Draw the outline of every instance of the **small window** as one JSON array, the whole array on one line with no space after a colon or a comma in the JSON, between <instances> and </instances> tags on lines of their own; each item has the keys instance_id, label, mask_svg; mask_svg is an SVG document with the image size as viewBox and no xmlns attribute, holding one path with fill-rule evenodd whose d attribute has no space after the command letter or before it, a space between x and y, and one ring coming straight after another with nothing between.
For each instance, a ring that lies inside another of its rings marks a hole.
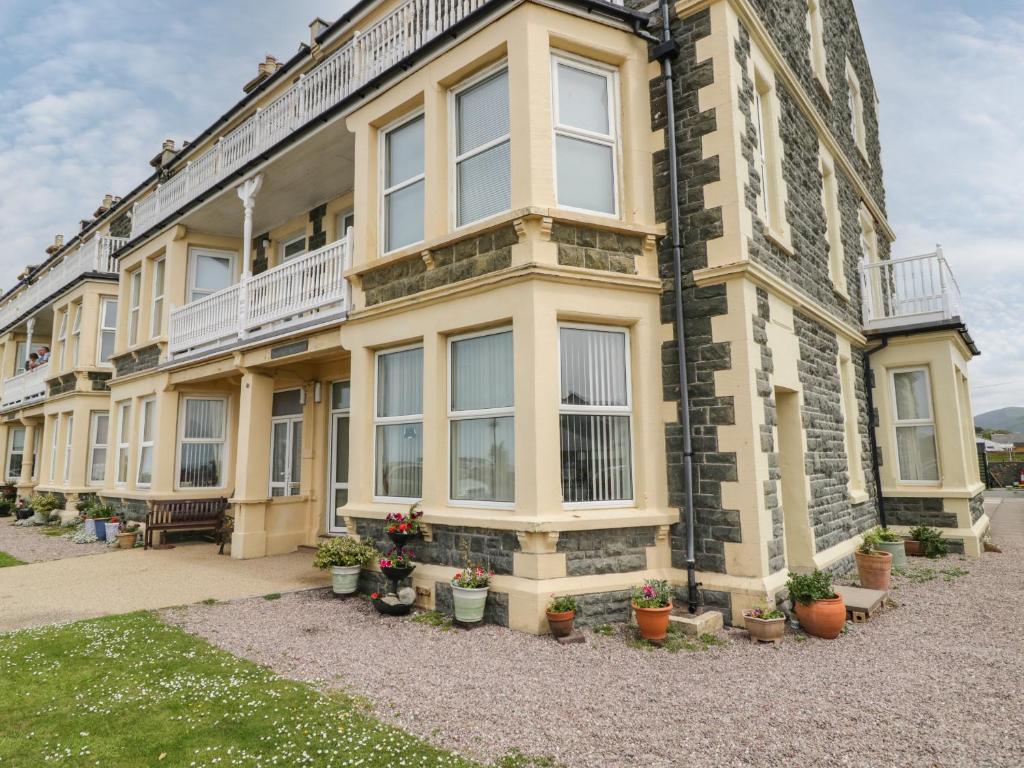
<instances>
[{"instance_id":1,"label":"small window","mask_svg":"<svg viewBox=\"0 0 1024 768\"><path fill-rule=\"evenodd\" d=\"M866 154L866 136L864 116L863 96L859 79L850 62L847 59L846 70L847 92L851 135L856 145L862 154Z\"/></svg>"},{"instance_id":2,"label":"small window","mask_svg":"<svg viewBox=\"0 0 1024 768\"><path fill-rule=\"evenodd\" d=\"M128 400L118 405L118 436L116 481L119 486L127 483L129 466L128 460L130 445L130 426L131 404Z\"/></svg>"},{"instance_id":3,"label":"small window","mask_svg":"<svg viewBox=\"0 0 1024 768\"><path fill-rule=\"evenodd\" d=\"M153 460L155 432L155 422L156 402L155 398L147 398L141 402L139 433L139 452L136 484L141 487L149 487L152 482Z\"/></svg>"},{"instance_id":4,"label":"small window","mask_svg":"<svg viewBox=\"0 0 1024 768\"><path fill-rule=\"evenodd\" d=\"M617 505L631 502L633 498L631 442L631 422L632 418L628 334L622 329L562 326L559 333L560 377L560 438L562 497L566 505Z\"/></svg>"},{"instance_id":5,"label":"small window","mask_svg":"<svg viewBox=\"0 0 1024 768\"><path fill-rule=\"evenodd\" d=\"M227 398L211 397L186 397L181 412L179 431L179 488L218 488L224 485L223 468L225 446Z\"/></svg>"},{"instance_id":6,"label":"small window","mask_svg":"<svg viewBox=\"0 0 1024 768\"><path fill-rule=\"evenodd\" d=\"M508 72L503 69L457 92L454 97L455 117L452 122L455 130L454 172L456 188L456 227L468 224L509 209L511 205L511 170Z\"/></svg>"},{"instance_id":7,"label":"small window","mask_svg":"<svg viewBox=\"0 0 1024 768\"><path fill-rule=\"evenodd\" d=\"M70 311L70 306L60 314L60 322L57 336L58 358L58 364L57 371L62 372L65 366L67 339L67 331L68 315Z\"/></svg>"},{"instance_id":8,"label":"small window","mask_svg":"<svg viewBox=\"0 0 1024 768\"><path fill-rule=\"evenodd\" d=\"M384 169L383 195L384 251L389 252L424 239L424 200L425 184L424 161L424 116L420 115L385 133L383 141Z\"/></svg>"},{"instance_id":9,"label":"small window","mask_svg":"<svg viewBox=\"0 0 1024 768\"><path fill-rule=\"evenodd\" d=\"M87 479L91 485L100 485L104 482L107 457L107 450L109 426L109 411L96 411L91 413L90 418L89 474Z\"/></svg>"},{"instance_id":10,"label":"small window","mask_svg":"<svg viewBox=\"0 0 1024 768\"><path fill-rule=\"evenodd\" d=\"M27 342L21 341L16 342L15 361L15 374L25 373L26 369L28 350Z\"/></svg>"},{"instance_id":11,"label":"small window","mask_svg":"<svg viewBox=\"0 0 1024 768\"><path fill-rule=\"evenodd\" d=\"M280 245L279 254L281 263L306 253L306 239L304 231L292 235L282 241Z\"/></svg>"},{"instance_id":12,"label":"small window","mask_svg":"<svg viewBox=\"0 0 1024 768\"><path fill-rule=\"evenodd\" d=\"M73 306L72 339L72 366L77 368L79 361L81 334L82 304L78 303Z\"/></svg>"},{"instance_id":13,"label":"small window","mask_svg":"<svg viewBox=\"0 0 1024 768\"><path fill-rule=\"evenodd\" d=\"M276 497L300 494L301 482L303 414L302 392L299 388L274 392L272 404L270 478L270 495Z\"/></svg>"},{"instance_id":14,"label":"small window","mask_svg":"<svg viewBox=\"0 0 1024 768\"><path fill-rule=\"evenodd\" d=\"M22 471L24 456L26 431L24 427L18 427L9 429L7 466L6 468L8 480L16 481L20 478Z\"/></svg>"},{"instance_id":15,"label":"small window","mask_svg":"<svg viewBox=\"0 0 1024 768\"><path fill-rule=\"evenodd\" d=\"M810 58L813 72L823 87L828 91L827 78L827 57L824 39L824 26L820 0L807 0L808 12L808 29L811 41L810 50Z\"/></svg>"},{"instance_id":16,"label":"small window","mask_svg":"<svg viewBox=\"0 0 1024 768\"><path fill-rule=\"evenodd\" d=\"M421 498L423 450L422 432L423 410L423 351L422 346L390 352L378 353L376 360L376 403L374 416L375 430L375 493L376 497L415 500Z\"/></svg>"},{"instance_id":17,"label":"small window","mask_svg":"<svg viewBox=\"0 0 1024 768\"><path fill-rule=\"evenodd\" d=\"M64 485L68 485L70 478L73 442L73 433L74 419L72 414L68 414L66 418L65 445L63 473L63 481Z\"/></svg>"},{"instance_id":18,"label":"small window","mask_svg":"<svg viewBox=\"0 0 1024 768\"><path fill-rule=\"evenodd\" d=\"M152 306L151 323L152 337L157 337L162 334L163 314L165 295L165 277L166 261L164 257L156 260L153 265Z\"/></svg>"},{"instance_id":19,"label":"small window","mask_svg":"<svg viewBox=\"0 0 1024 768\"><path fill-rule=\"evenodd\" d=\"M771 180L768 161L768 128L770 117L766 107L766 93L755 87L752 115L755 131L757 146L755 154L755 163L761 186L760 194L758 198L759 210L762 220L766 225L770 225L772 218L772 191L769 187Z\"/></svg>"},{"instance_id":20,"label":"small window","mask_svg":"<svg viewBox=\"0 0 1024 768\"><path fill-rule=\"evenodd\" d=\"M337 215L335 222L335 230L336 228L335 240L340 240L347 236L348 230L354 226L354 213L351 209Z\"/></svg>"},{"instance_id":21,"label":"small window","mask_svg":"<svg viewBox=\"0 0 1024 768\"><path fill-rule=\"evenodd\" d=\"M212 251L193 249L190 254L189 302L194 302L232 286L234 278L234 264L236 255L230 252Z\"/></svg>"},{"instance_id":22,"label":"small window","mask_svg":"<svg viewBox=\"0 0 1024 768\"><path fill-rule=\"evenodd\" d=\"M938 482L939 476L935 429L932 409L930 383L927 369L918 368L894 371L892 376L894 399L896 444L901 480L905 482Z\"/></svg>"},{"instance_id":23,"label":"small window","mask_svg":"<svg viewBox=\"0 0 1024 768\"><path fill-rule=\"evenodd\" d=\"M557 202L561 206L612 215L617 215L617 128L614 72L601 66L558 57L553 57L553 104Z\"/></svg>"},{"instance_id":24,"label":"small window","mask_svg":"<svg viewBox=\"0 0 1024 768\"><path fill-rule=\"evenodd\" d=\"M834 288L843 295L847 294L844 263L844 251L841 232L841 211L839 203L839 193L838 182L833 157L822 145L819 154L823 185L822 194L826 220L826 236L829 252L829 272Z\"/></svg>"},{"instance_id":25,"label":"small window","mask_svg":"<svg viewBox=\"0 0 1024 768\"><path fill-rule=\"evenodd\" d=\"M139 321L141 309L141 295L142 275L141 268L136 270L129 275L129 306L128 329L128 342L129 346L133 346L138 343Z\"/></svg>"},{"instance_id":26,"label":"small window","mask_svg":"<svg viewBox=\"0 0 1024 768\"><path fill-rule=\"evenodd\" d=\"M513 390L514 382L512 331L503 331L456 338L450 342L449 373L450 407L450 498L456 502L482 502L511 504L514 500L515 475Z\"/></svg>"},{"instance_id":27,"label":"small window","mask_svg":"<svg viewBox=\"0 0 1024 768\"><path fill-rule=\"evenodd\" d=\"M117 324L117 300L113 298L102 298L100 308L99 339L97 354L97 364L109 364L110 359L114 352Z\"/></svg>"}]
</instances>

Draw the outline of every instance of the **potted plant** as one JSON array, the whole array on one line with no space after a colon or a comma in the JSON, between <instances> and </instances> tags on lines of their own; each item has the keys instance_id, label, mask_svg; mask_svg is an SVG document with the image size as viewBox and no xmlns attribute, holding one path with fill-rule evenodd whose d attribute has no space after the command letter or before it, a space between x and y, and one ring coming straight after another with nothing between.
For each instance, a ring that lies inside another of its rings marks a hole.
<instances>
[{"instance_id":1,"label":"potted plant","mask_svg":"<svg viewBox=\"0 0 1024 768\"><path fill-rule=\"evenodd\" d=\"M889 591L891 584L891 573L893 558L892 554L879 549L879 534L875 531L868 531L863 536L863 541L855 553L855 557L860 583L863 588L885 591Z\"/></svg>"},{"instance_id":2,"label":"potted plant","mask_svg":"<svg viewBox=\"0 0 1024 768\"><path fill-rule=\"evenodd\" d=\"M752 642L761 641L779 643L784 635L785 627L785 614L777 608L765 605L743 610L744 623Z\"/></svg>"},{"instance_id":3,"label":"potted plant","mask_svg":"<svg viewBox=\"0 0 1024 768\"><path fill-rule=\"evenodd\" d=\"M121 525L121 529L116 535L116 539L118 547L124 549L129 549L135 546L140 525L137 521L126 521Z\"/></svg>"},{"instance_id":4,"label":"potted plant","mask_svg":"<svg viewBox=\"0 0 1024 768\"><path fill-rule=\"evenodd\" d=\"M105 540L112 544L116 542L118 534L121 532L122 522L119 516L113 515L105 524Z\"/></svg>"},{"instance_id":5,"label":"potted plant","mask_svg":"<svg viewBox=\"0 0 1024 768\"><path fill-rule=\"evenodd\" d=\"M52 494L37 494L31 498L30 505L34 513L33 523L37 525L44 525L48 523L53 511L61 506L61 502L59 498Z\"/></svg>"},{"instance_id":6,"label":"potted plant","mask_svg":"<svg viewBox=\"0 0 1024 768\"><path fill-rule=\"evenodd\" d=\"M493 573L483 569L480 565L468 564L465 568L455 574L451 581L455 619L464 624L474 624L482 621L491 580Z\"/></svg>"},{"instance_id":7,"label":"potted plant","mask_svg":"<svg viewBox=\"0 0 1024 768\"><path fill-rule=\"evenodd\" d=\"M666 639L669 622L669 616L672 608L671 593L666 580L647 579L640 585L633 589L631 602L636 618L641 637L646 640L658 642Z\"/></svg>"},{"instance_id":8,"label":"potted plant","mask_svg":"<svg viewBox=\"0 0 1024 768\"><path fill-rule=\"evenodd\" d=\"M948 554L948 544L942 539L942 531L925 525L919 525L912 528L909 533L910 539L905 542L906 555L923 556L930 558L936 558Z\"/></svg>"},{"instance_id":9,"label":"potted plant","mask_svg":"<svg viewBox=\"0 0 1024 768\"><path fill-rule=\"evenodd\" d=\"M842 598L833 591L831 575L818 570L808 574L791 574L787 583L787 588L794 612L801 626L808 634L825 639L836 639L842 630L846 619L846 609Z\"/></svg>"},{"instance_id":10,"label":"potted plant","mask_svg":"<svg viewBox=\"0 0 1024 768\"><path fill-rule=\"evenodd\" d=\"M329 538L319 545L313 563L314 567L324 570L330 569L332 577L332 589L334 594L345 595L354 594L357 590L359 577L362 566L367 565L377 553L372 546L349 536Z\"/></svg>"},{"instance_id":11,"label":"potted plant","mask_svg":"<svg viewBox=\"0 0 1024 768\"><path fill-rule=\"evenodd\" d=\"M378 560L378 565L387 578L397 582L407 578L415 568L413 561L415 554L413 550L402 548L390 548L387 553Z\"/></svg>"},{"instance_id":12,"label":"potted plant","mask_svg":"<svg viewBox=\"0 0 1024 768\"><path fill-rule=\"evenodd\" d=\"M881 551L889 553L892 557L892 567L902 567L906 565L906 560L905 543L903 538L888 528L881 528L877 530L877 546Z\"/></svg>"},{"instance_id":13,"label":"potted plant","mask_svg":"<svg viewBox=\"0 0 1024 768\"><path fill-rule=\"evenodd\" d=\"M546 615L553 637L566 637L572 634L574 629L574 618L578 606L576 597L571 595L553 596L546 609Z\"/></svg>"},{"instance_id":14,"label":"potted plant","mask_svg":"<svg viewBox=\"0 0 1024 768\"><path fill-rule=\"evenodd\" d=\"M86 530L94 534L98 540L106 540L106 524L114 516L115 512L114 508L108 504L97 503L91 506L86 512L87 524ZM89 519L93 522L94 531L89 531L88 524Z\"/></svg>"},{"instance_id":15,"label":"potted plant","mask_svg":"<svg viewBox=\"0 0 1024 768\"><path fill-rule=\"evenodd\" d=\"M416 502L410 508L409 512L405 514L398 512L388 514L385 519L387 534L396 547L402 547L412 538L418 537L421 533L420 520L423 514L419 507L420 502Z\"/></svg>"},{"instance_id":16,"label":"potted plant","mask_svg":"<svg viewBox=\"0 0 1024 768\"><path fill-rule=\"evenodd\" d=\"M34 515L33 509L29 505L24 497L19 497L15 504L15 516L18 521L26 520L30 518Z\"/></svg>"},{"instance_id":17,"label":"potted plant","mask_svg":"<svg viewBox=\"0 0 1024 768\"><path fill-rule=\"evenodd\" d=\"M11 501L7 500L6 498L0 497L0 517L9 517L12 513L13 505Z\"/></svg>"}]
</instances>

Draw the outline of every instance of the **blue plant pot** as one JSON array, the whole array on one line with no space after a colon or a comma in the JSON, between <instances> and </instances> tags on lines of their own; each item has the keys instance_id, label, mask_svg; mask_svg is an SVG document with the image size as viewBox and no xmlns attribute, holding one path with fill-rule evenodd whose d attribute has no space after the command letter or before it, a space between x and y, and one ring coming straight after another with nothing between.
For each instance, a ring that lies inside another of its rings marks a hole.
<instances>
[{"instance_id":1,"label":"blue plant pot","mask_svg":"<svg viewBox=\"0 0 1024 768\"><path fill-rule=\"evenodd\" d=\"M106 523L110 518L104 518L102 519L95 519L94 521L95 534L98 540L105 541L106 539Z\"/></svg>"}]
</instances>

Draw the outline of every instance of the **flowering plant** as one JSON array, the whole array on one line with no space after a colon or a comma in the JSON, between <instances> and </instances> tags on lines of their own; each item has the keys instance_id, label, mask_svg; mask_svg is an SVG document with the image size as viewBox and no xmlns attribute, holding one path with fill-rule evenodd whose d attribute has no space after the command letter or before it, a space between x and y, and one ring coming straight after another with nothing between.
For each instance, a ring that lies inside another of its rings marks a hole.
<instances>
[{"instance_id":1,"label":"flowering plant","mask_svg":"<svg viewBox=\"0 0 1024 768\"><path fill-rule=\"evenodd\" d=\"M546 610L551 613L556 613L575 612L578 606L576 597L571 595L562 595L560 596L552 595Z\"/></svg>"},{"instance_id":2,"label":"flowering plant","mask_svg":"<svg viewBox=\"0 0 1024 768\"><path fill-rule=\"evenodd\" d=\"M478 565L474 565L470 564L455 574L451 581L452 586L470 589L485 588L489 587L491 578L494 575L492 571L486 571Z\"/></svg>"},{"instance_id":3,"label":"flowering plant","mask_svg":"<svg viewBox=\"0 0 1024 768\"><path fill-rule=\"evenodd\" d=\"M388 514L385 519L387 526L387 532L390 534L406 534L414 536L421 532L419 521L423 514L419 507L420 502L416 502L410 508L408 514L397 512Z\"/></svg>"},{"instance_id":4,"label":"flowering plant","mask_svg":"<svg viewBox=\"0 0 1024 768\"><path fill-rule=\"evenodd\" d=\"M384 556L379 559L378 564L381 568L407 568L413 566L414 551L408 548L397 549L392 547Z\"/></svg>"},{"instance_id":5,"label":"flowering plant","mask_svg":"<svg viewBox=\"0 0 1024 768\"><path fill-rule=\"evenodd\" d=\"M769 620L785 618L785 614L777 608L766 605L762 605L754 608L748 609L744 611L744 617L748 618L764 620Z\"/></svg>"},{"instance_id":6,"label":"flowering plant","mask_svg":"<svg viewBox=\"0 0 1024 768\"><path fill-rule=\"evenodd\" d=\"M634 588L632 594L632 603L635 607L644 608L663 608L671 605L671 594L666 580L646 579L644 583Z\"/></svg>"}]
</instances>

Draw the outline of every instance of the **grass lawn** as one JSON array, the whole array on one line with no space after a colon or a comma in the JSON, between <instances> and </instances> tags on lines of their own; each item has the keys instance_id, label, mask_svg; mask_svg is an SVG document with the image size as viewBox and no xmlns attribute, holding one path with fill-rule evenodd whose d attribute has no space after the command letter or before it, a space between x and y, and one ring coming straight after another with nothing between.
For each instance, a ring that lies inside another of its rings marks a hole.
<instances>
[{"instance_id":1,"label":"grass lawn","mask_svg":"<svg viewBox=\"0 0 1024 768\"><path fill-rule=\"evenodd\" d=\"M322 694L307 685L278 677L267 669L239 659L144 612L0 635L0 766L213 766L445 766L471 768L477 764L430 746L412 736L376 720L355 698Z\"/></svg>"},{"instance_id":2,"label":"grass lawn","mask_svg":"<svg viewBox=\"0 0 1024 768\"><path fill-rule=\"evenodd\" d=\"M4 552L0 551L0 568L21 565L26 563Z\"/></svg>"}]
</instances>

